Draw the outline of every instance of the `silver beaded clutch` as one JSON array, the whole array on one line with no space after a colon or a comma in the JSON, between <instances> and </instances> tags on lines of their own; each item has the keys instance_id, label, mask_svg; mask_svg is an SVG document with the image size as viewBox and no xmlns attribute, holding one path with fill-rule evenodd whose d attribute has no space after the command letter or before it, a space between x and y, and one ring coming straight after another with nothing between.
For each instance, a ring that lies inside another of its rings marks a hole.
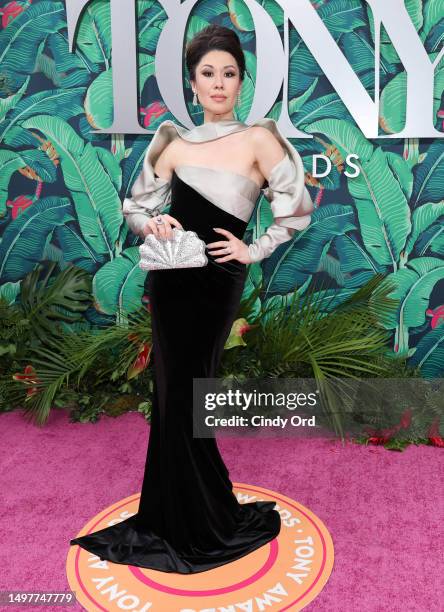
<instances>
[{"instance_id":1,"label":"silver beaded clutch","mask_svg":"<svg viewBox=\"0 0 444 612\"><path fill-rule=\"evenodd\" d=\"M151 270L181 268L201 267L207 265L208 259L205 253L206 243L199 238L196 232L189 230L186 231L179 228L172 227L173 237L170 239L158 239L152 234L146 235L144 243L139 246L140 260L139 265L142 270Z\"/></svg>"}]
</instances>

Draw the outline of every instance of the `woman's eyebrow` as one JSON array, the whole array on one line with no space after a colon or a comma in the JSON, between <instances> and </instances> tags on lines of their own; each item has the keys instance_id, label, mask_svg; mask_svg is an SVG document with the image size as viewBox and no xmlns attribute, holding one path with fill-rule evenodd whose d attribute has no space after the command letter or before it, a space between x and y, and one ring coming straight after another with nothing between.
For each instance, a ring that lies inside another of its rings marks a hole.
<instances>
[{"instance_id":1,"label":"woman's eyebrow","mask_svg":"<svg viewBox=\"0 0 444 612\"><path fill-rule=\"evenodd\" d=\"M227 65L223 67L226 68L230 67L235 68L235 66L233 65ZM209 64L206 64L202 66L208 66L212 68L214 68L214 66Z\"/></svg>"}]
</instances>

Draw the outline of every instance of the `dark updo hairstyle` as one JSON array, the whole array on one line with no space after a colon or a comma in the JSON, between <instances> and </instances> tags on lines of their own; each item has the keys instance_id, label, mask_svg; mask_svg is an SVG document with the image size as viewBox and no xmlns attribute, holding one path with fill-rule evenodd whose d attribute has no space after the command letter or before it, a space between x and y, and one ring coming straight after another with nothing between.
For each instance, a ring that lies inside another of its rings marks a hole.
<instances>
[{"instance_id":1,"label":"dark updo hairstyle","mask_svg":"<svg viewBox=\"0 0 444 612\"><path fill-rule=\"evenodd\" d=\"M235 58L239 68L241 82L244 78L245 68L245 58L239 38L235 31L223 26L211 24L195 35L186 47L186 63L190 76L190 80L195 81L195 73L196 67L204 55L210 51L215 50L220 50L228 52Z\"/></svg>"}]
</instances>

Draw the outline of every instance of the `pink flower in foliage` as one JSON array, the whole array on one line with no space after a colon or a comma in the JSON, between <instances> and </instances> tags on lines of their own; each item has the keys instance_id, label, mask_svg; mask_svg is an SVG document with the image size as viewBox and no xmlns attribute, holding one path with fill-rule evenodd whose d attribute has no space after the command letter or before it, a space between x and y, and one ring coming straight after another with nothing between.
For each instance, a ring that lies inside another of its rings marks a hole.
<instances>
[{"instance_id":1,"label":"pink flower in foliage","mask_svg":"<svg viewBox=\"0 0 444 612\"><path fill-rule=\"evenodd\" d=\"M384 444L390 441L395 434L401 429L407 429L410 427L412 419L412 410L409 408L402 413L399 423L390 428L379 430L369 427L368 426L364 427L364 431L369 435L368 442L376 445L380 444Z\"/></svg>"},{"instance_id":2,"label":"pink flower in foliage","mask_svg":"<svg viewBox=\"0 0 444 612\"><path fill-rule=\"evenodd\" d=\"M440 321L444 321L444 305L440 305L434 309L427 309L425 314L431 317L431 328L433 329L437 327L442 322Z\"/></svg>"},{"instance_id":3,"label":"pink flower in foliage","mask_svg":"<svg viewBox=\"0 0 444 612\"><path fill-rule=\"evenodd\" d=\"M140 112L144 117L143 123L144 127L149 127L152 117L157 118L167 113L167 107L159 102L157 101L146 107L141 107Z\"/></svg>"},{"instance_id":4,"label":"pink flower in foliage","mask_svg":"<svg viewBox=\"0 0 444 612\"><path fill-rule=\"evenodd\" d=\"M23 195L19 195L15 200L7 200L6 205L12 208L12 219L16 219L20 212L21 212L33 204L33 200Z\"/></svg>"},{"instance_id":5,"label":"pink flower in foliage","mask_svg":"<svg viewBox=\"0 0 444 612\"><path fill-rule=\"evenodd\" d=\"M444 439L440 435L439 428L439 424L440 418L438 415L433 422L429 430L428 435L428 439L431 444L440 448L444 448Z\"/></svg>"},{"instance_id":6,"label":"pink flower in foliage","mask_svg":"<svg viewBox=\"0 0 444 612\"><path fill-rule=\"evenodd\" d=\"M35 370L33 366L30 364L24 368L24 372L22 373L19 372L12 375L12 378L17 381L21 381L28 387L26 395L31 396L38 392L38 387L34 386L41 382L37 375Z\"/></svg>"},{"instance_id":7,"label":"pink flower in foliage","mask_svg":"<svg viewBox=\"0 0 444 612\"><path fill-rule=\"evenodd\" d=\"M39 199L41 195L42 190L43 182L42 180L37 180L37 185L35 195L37 199Z\"/></svg>"},{"instance_id":8,"label":"pink flower in foliage","mask_svg":"<svg viewBox=\"0 0 444 612\"><path fill-rule=\"evenodd\" d=\"M324 194L325 189L321 184L319 187L319 190L316 196L314 204L317 209L321 204L322 198Z\"/></svg>"},{"instance_id":9,"label":"pink flower in foliage","mask_svg":"<svg viewBox=\"0 0 444 612\"><path fill-rule=\"evenodd\" d=\"M152 344L145 342L141 343L137 358L134 362L129 368L127 374L127 378L131 379L135 377L145 369L148 365L150 360L150 356L152 348Z\"/></svg>"},{"instance_id":10,"label":"pink flower in foliage","mask_svg":"<svg viewBox=\"0 0 444 612\"><path fill-rule=\"evenodd\" d=\"M405 412L401 415L401 419L399 424L401 428L406 429L410 427L411 426L412 418L412 409L408 409L404 411Z\"/></svg>"},{"instance_id":11,"label":"pink flower in foliage","mask_svg":"<svg viewBox=\"0 0 444 612\"><path fill-rule=\"evenodd\" d=\"M2 8L0 8L0 15L2 15L2 28L6 28L9 23L14 19L22 12L23 12L24 8L14 0L6 5Z\"/></svg>"}]
</instances>

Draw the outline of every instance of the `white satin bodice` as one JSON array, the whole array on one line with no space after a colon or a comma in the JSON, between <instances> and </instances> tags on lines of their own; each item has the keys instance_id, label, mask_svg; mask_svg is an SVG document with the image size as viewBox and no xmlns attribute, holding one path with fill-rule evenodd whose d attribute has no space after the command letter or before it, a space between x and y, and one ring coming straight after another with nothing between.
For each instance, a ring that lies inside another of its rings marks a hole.
<instances>
[{"instance_id":1,"label":"white satin bodice","mask_svg":"<svg viewBox=\"0 0 444 612\"><path fill-rule=\"evenodd\" d=\"M176 175L212 203L238 218L248 222L256 201L260 194L261 190L257 183L248 177L238 173L202 166L181 164L175 168Z\"/></svg>"}]
</instances>

